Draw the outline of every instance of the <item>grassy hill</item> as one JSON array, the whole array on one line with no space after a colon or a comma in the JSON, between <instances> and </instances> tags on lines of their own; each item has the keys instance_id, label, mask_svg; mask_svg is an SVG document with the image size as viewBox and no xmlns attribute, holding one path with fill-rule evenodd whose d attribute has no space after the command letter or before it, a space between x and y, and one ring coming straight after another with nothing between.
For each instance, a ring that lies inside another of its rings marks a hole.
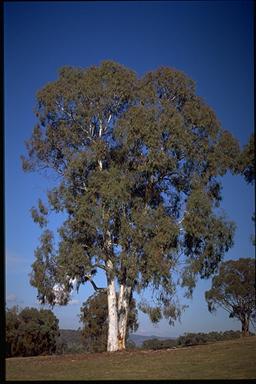
<instances>
[{"instance_id":1,"label":"grassy hill","mask_svg":"<svg viewBox=\"0 0 256 384\"><path fill-rule=\"evenodd\" d=\"M155 351L145 350L125 352L84 354L22 358L12 358L6 359L6 380L100 380L167 379L256 379L256 371L255 359L256 351L256 336L227 341L223 341L205 345L176 349Z\"/></svg>"}]
</instances>

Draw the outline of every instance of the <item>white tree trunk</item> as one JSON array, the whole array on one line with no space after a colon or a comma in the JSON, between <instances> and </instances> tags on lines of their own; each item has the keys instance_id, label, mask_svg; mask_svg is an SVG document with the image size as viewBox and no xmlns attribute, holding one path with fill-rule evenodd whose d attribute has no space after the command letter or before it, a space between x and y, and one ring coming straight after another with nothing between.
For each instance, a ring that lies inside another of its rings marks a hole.
<instances>
[{"instance_id":1,"label":"white tree trunk","mask_svg":"<svg viewBox=\"0 0 256 384\"><path fill-rule=\"evenodd\" d=\"M117 304L115 286L114 277L107 273L108 286L107 290L108 304L108 321L109 319L108 330L107 351L110 352L117 351L118 349L118 325ZM109 259L107 262L107 267L112 270L113 265L111 261Z\"/></svg>"},{"instance_id":2,"label":"white tree trunk","mask_svg":"<svg viewBox=\"0 0 256 384\"><path fill-rule=\"evenodd\" d=\"M128 318L129 304L131 289L131 287L127 287L121 283L120 288L118 302L118 315L119 313L118 320L118 346L119 350L121 350L125 349L126 345L125 344L126 340L127 326Z\"/></svg>"},{"instance_id":3,"label":"white tree trunk","mask_svg":"<svg viewBox=\"0 0 256 384\"><path fill-rule=\"evenodd\" d=\"M118 320L117 303L115 286L114 275L110 272L113 271L113 264L111 260L107 260L106 265L108 270L107 273L107 288L108 310L108 328L107 351L109 352L113 352L118 350ZM108 239L106 243L108 249L110 250L112 246L111 235L108 230L106 234ZM101 118L99 120L99 138L101 138L104 130ZM102 171L103 167L102 159L98 161L100 171ZM108 124L111 118L111 114L108 121ZM103 210L103 217L104 215L104 208Z\"/></svg>"}]
</instances>

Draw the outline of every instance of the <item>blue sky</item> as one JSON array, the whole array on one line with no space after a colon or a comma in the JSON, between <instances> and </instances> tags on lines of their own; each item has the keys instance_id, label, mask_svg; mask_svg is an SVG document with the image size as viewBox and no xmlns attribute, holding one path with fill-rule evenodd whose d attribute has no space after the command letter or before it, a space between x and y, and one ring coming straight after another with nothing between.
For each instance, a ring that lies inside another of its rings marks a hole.
<instances>
[{"instance_id":1,"label":"blue sky","mask_svg":"<svg viewBox=\"0 0 256 384\"><path fill-rule=\"evenodd\" d=\"M5 217L6 265L6 298L8 306L15 304L22 306L36 306L36 290L29 285L29 271L41 231L32 221L29 210L46 191L51 181L37 174L25 174L21 169L20 155L25 153L24 141L30 137L35 121L33 110L36 92L47 83L56 79L58 69L64 65L87 67L108 59L114 60L134 70L140 75L159 66L169 66L183 71L196 82L198 92L215 111L224 128L232 132L243 147L253 130L253 17L251 1L211 1L93 2L5 2L4 7L4 95L5 117ZM171 328L165 320L154 327L144 315L139 314L140 326L137 333L172 337L188 332L234 329L240 329L240 323L227 317L224 311L218 311L216 315L209 315L203 292L210 288L210 281L199 281L193 299L188 302L189 306L182 318L182 322ZM251 218L254 209L254 189L239 176L228 175L223 178L223 197L222 206L228 215L237 225L234 247L226 254L226 258L254 257L254 249L249 238L254 230ZM77 329L79 325L78 317L81 303L94 292L89 285L81 288L79 295L74 294L72 303L66 306L53 309L60 321L60 327ZM102 276L98 275L98 281L102 285Z\"/></svg>"}]
</instances>

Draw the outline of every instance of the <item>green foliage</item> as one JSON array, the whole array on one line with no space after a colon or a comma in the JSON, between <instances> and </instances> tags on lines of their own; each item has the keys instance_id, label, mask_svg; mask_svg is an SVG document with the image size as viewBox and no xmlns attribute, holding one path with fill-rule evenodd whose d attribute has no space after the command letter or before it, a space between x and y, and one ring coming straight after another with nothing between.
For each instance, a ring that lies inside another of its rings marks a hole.
<instances>
[{"instance_id":1,"label":"green foliage","mask_svg":"<svg viewBox=\"0 0 256 384\"><path fill-rule=\"evenodd\" d=\"M161 308L159 307L150 307L152 306L145 304L147 303L140 303L139 309L143 312L149 315L150 320L154 323L158 323L161 319L162 317Z\"/></svg>"},{"instance_id":2,"label":"green foliage","mask_svg":"<svg viewBox=\"0 0 256 384\"><path fill-rule=\"evenodd\" d=\"M53 189L47 192L48 208L40 201L38 209L32 208L32 216L39 225L46 226L48 211L65 212L66 218L59 230L60 241L54 246L53 234L46 229L41 238L41 243L35 252L35 260L32 266L31 284L38 289L38 298L43 302L67 304L73 286L69 279L76 279L78 286L88 281L97 268L106 269L107 259L112 261L114 275L119 282L139 292L151 285L157 290L156 307L171 320L178 318L181 312L174 300L176 285L173 272L180 260L184 268L181 272L181 283L191 293L195 286L197 277L207 278L215 271L224 254L232 245L234 225L215 212L221 201L221 185L219 177L228 171L237 172L237 159L240 155L239 145L232 135L222 129L214 112L195 92L195 83L183 73L174 69L162 67L140 78L132 71L112 61L104 61L98 67L82 68L65 67L60 70L58 79L42 88L37 95L36 115L38 120L31 137L26 143L27 157L22 157L24 171L39 171L46 170L59 176ZM53 288L58 284L64 293L57 295Z\"/></svg>"},{"instance_id":3,"label":"green foliage","mask_svg":"<svg viewBox=\"0 0 256 384\"><path fill-rule=\"evenodd\" d=\"M136 343L132 340L127 340L126 345L126 349L129 350L133 350L137 349Z\"/></svg>"},{"instance_id":4,"label":"green foliage","mask_svg":"<svg viewBox=\"0 0 256 384\"><path fill-rule=\"evenodd\" d=\"M59 337L57 339L56 347L56 351L55 353L60 355L63 354L87 353L88 349L85 344L81 333L80 330L76 330L60 329L59 333L60 333Z\"/></svg>"},{"instance_id":5,"label":"green foliage","mask_svg":"<svg viewBox=\"0 0 256 384\"><path fill-rule=\"evenodd\" d=\"M255 180L255 138L254 134L251 134L251 135L248 142L241 153L239 161L239 169L241 173L244 177L247 183L253 183Z\"/></svg>"},{"instance_id":6,"label":"green foliage","mask_svg":"<svg viewBox=\"0 0 256 384\"><path fill-rule=\"evenodd\" d=\"M6 310L6 348L7 346L6 355L9 356L31 356L56 353L56 339L59 335L58 320L50 310L38 310L34 308L25 308L21 311L17 306Z\"/></svg>"},{"instance_id":7,"label":"green foliage","mask_svg":"<svg viewBox=\"0 0 256 384\"><path fill-rule=\"evenodd\" d=\"M97 292L93 295L88 298L81 308L80 322L83 324L82 333L83 338L83 342L88 352L102 352L106 350L107 345L108 319L107 294L105 290ZM126 339L127 341L130 332L135 332L138 328L136 304L133 298L130 303L128 317L128 321L127 328Z\"/></svg>"},{"instance_id":8,"label":"green foliage","mask_svg":"<svg viewBox=\"0 0 256 384\"><path fill-rule=\"evenodd\" d=\"M255 181L255 165L256 167L255 158L255 136L253 132L250 137L248 142L244 147L244 148L241 152L239 159L237 172L240 173L248 184L253 184ZM251 236L251 237L253 245L256 245L255 234ZM255 212L252 217L252 219L255 223Z\"/></svg>"},{"instance_id":9,"label":"green foliage","mask_svg":"<svg viewBox=\"0 0 256 384\"><path fill-rule=\"evenodd\" d=\"M182 347L195 345L204 344L210 342L222 341L236 339L236 338L240 338L242 334L241 333L240 331L235 331L231 330L229 331L222 332L196 333L185 333L184 335L177 337L179 338L175 341L177 342L177 346L181 346ZM252 335L254 334L249 334Z\"/></svg>"},{"instance_id":10,"label":"green foliage","mask_svg":"<svg viewBox=\"0 0 256 384\"><path fill-rule=\"evenodd\" d=\"M243 334L239 331L228 330L230 331L219 332L213 331L214 332L205 333L201 332L197 333L186 333L180 336L176 339L148 339L143 342L142 349L150 349L155 350L175 348L191 346L198 345L220 341L224 341L229 340L240 338ZM250 337L254 335L253 333L250 333Z\"/></svg>"},{"instance_id":11,"label":"green foliage","mask_svg":"<svg viewBox=\"0 0 256 384\"><path fill-rule=\"evenodd\" d=\"M10 309L7 309L6 314L6 356L13 356L17 355L18 352L19 354L18 347L18 330L20 323L20 321L18 315L19 307L15 306Z\"/></svg>"},{"instance_id":12,"label":"green foliage","mask_svg":"<svg viewBox=\"0 0 256 384\"><path fill-rule=\"evenodd\" d=\"M237 260L228 260L220 265L219 273L213 279L211 289L204 294L208 304L208 308L210 312L214 311L219 306L226 310L229 314L230 317L234 317L241 321L242 327L243 335L248 335L249 331L249 323L255 323L256 319L255 282L255 260L248 258L241 258Z\"/></svg>"},{"instance_id":13,"label":"green foliage","mask_svg":"<svg viewBox=\"0 0 256 384\"><path fill-rule=\"evenodd\" d=\"M149 339L144 341L142 345L142 349L158 350L162 349L166 349L175 348L177 344L177 340L167 339L160 340L156 338L157 339Z\"/></svg>"},{"instance_id":14,"label":"green foliage","mask_svg":"<svg viewBox=\"0 0 256 384\"><path fill-rule=\"evenodd\" d=\"M80 354L88 352L88 347L85 346L83 342L78 343L76 342L72 343L67 344L62 352L62 354Z\"/></svg>"}]
</instances>

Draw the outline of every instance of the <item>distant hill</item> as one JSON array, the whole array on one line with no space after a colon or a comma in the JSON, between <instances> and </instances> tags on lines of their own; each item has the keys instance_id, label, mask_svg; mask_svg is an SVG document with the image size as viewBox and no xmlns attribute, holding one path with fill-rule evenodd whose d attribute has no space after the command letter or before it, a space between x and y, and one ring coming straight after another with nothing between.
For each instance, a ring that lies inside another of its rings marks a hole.
<instances>
[{"instance_id":1,"label":"distant hill","mask_svg":"<svg viewBox=\"0 0 256 384\"><path fill-rule=\"evenodd\" d=\"M80 344L82 343L81 331L77 330L65 329L60 329L60 337L61 341L67 344L73 343ZM145 340L154 339L164 340L169 339L174 339L176 338L165 337L161 337L153 335L147 336L136 334L130 334L129 336L129 340L133 341L136 345L137 346L142 346L142 345Z\"/></svg>"},{"instance_id":2,"label":"distant hill","mask_svg":"<svg viewBox=\"0 0 256 384\"><path fill-rule=\"evenodd\" d=\"M64 329L60 329L60 335L59 339L63 342L67 344L73 343L80 344L81 344L82 340L81 332L78 330Z\"/></svg>"},{"instance_id":3,"label":"distant hill","mask_svg":"<svg viewBox=\"0 0 256 384\"><path fill-rule=\"evenodd\" d=\"M153 335L147 336L145 336L137 334L130 334L128 339L132 341L137 345L135 346L142 346L143 342L150 339L166 340L171 339L173 340L177 338L165 337L161 337Z\"/></svg>"}]
</instances>

